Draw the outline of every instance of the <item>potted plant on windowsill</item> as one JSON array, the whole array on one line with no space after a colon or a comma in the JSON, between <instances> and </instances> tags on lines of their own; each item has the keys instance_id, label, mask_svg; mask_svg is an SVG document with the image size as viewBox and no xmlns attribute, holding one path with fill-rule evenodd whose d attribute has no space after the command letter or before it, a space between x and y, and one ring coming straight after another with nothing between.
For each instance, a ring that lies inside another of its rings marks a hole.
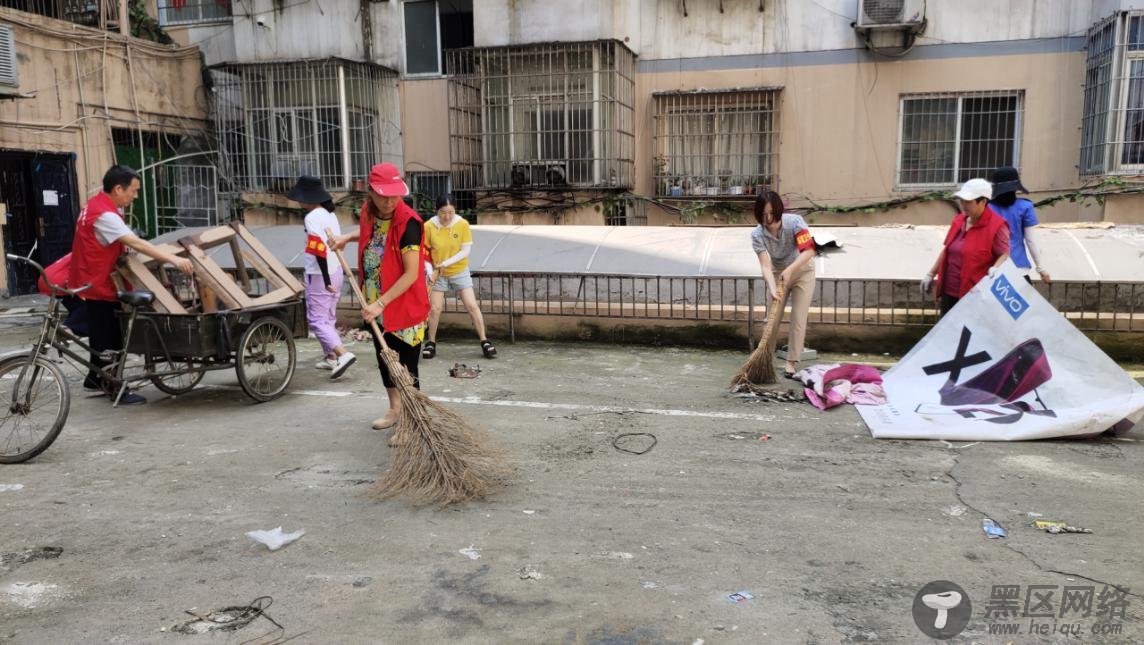
<instances>
[{"instance_id":1,"label":"potted plant on windowsill","mask_svg":"<svg viewBox=\"0 0 1144 645\"><path fill-rule=\"evenodd\" d=\"M705 195L710 196L715 196L719 195L721 190L720 183L720 178L719 174L710 177L706 185Z\"/></svg>"},{"instance_id":2,"label":"potted plant on windowsill","mask_svg":"<svg viewBox=\"0 0 1144 645\"><path fill-rule=\"evenodd\" d=\"M771 190L772 177L769 175L761 175L756 177L754 182L755 186L755 194L758 194L766 190Z\"/></svg>"},{"instance_id":3,"label":"potted plant on windowsill","mask_svg":"<svg viewBox=\"0 0 1144 645\"><path fill-rule=\"evenodd\" d=\"M729 180L726 194L736 196L744 194L743 178L740 176L731 176Z\"/></svg>"},{"instance_id":4,"label":"potted plant on windowsill","mask_svg":"<svg viewBox=\"0 0 1144 645\"><path fill-rule=\"evenodd\" d=\"M657 185L656 192L660 195L668 195L672 184L670 175L667 174L667 160L663 155L658 155L653 159L654 171L654 175Z\"/></svg>"}]
</instances>

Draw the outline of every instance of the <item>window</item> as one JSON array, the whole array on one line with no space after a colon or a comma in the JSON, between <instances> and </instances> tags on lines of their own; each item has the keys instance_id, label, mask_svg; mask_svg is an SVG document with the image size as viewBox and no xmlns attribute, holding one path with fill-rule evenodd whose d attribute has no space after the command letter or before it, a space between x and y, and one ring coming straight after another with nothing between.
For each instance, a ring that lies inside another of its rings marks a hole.
<instances>
[{"instance_id":1,"label":"window","mask_svg":"<svg viewBox=\"0 0 1144 645\"><path fill-rule=\"evenodd\" d=\"M1090 30L1086 42L1087 55L1084 100L1080 169L1082 175L1101 174L1108 170L1107 150L1110 104L1112 85L1112 66L1117 43L1115 38L1117 21L1115 16L1100 23Z\"/></svg>"},{"instance_id":2,"label":"window","mask_svg":"<svg viewBox=\"0 0 1144 645\"><path fill-rule=\"evenodd\" d=\"M1144 15L1130 15L1126 18L1128 27L1126 41L1124 45L1124 79L1121 83L1125 97L1121 106L1122 116L1119 131L1121 132L1119 162L1121 171L1144 171Z\"/></svg>"},{"instance_id":3,"label":"window","mask_svg":"<svg viewBox=\"0 0 1144 645\"><path fill-rule=\"evenodd\" d=\"M996 167L1004 165L1018 166L1023 108L1023 91L993 91L989 92L949 93L904 96L901 101L898 185L902 187L949 186L977 177L987 177Z\"/></svg>"},{"instance_id":4,"label":"window","mask_svg":"<svg viewBox=\"0 0 1144 645\"><path fill-rule=\"evenodd\" d=\"M432 171L413 171L405 173L410 183L410 191L428 201L431 206L435 205L436 200L440 197L451 192L451 179L449 173Z\"/></svg>"},{"instance_id":5,"label":"window","mask_svg":"<svg viewBox=\"0 0 1144 645\"><path fill-rule=\"evenodd\" d=\"M1082 136L1079 167L1081 175L1126 174L1144 174L1144 12L1119 12L1098 23L1089 30L1086 39L1086 66Z\"/></svg>"},{"instance_id":6,"label":"window","mask_svg":"<svg viewBox=\"0 0 1144 645\"><path fill-rule=\"evenodd\" d=\"M224 175L236 184L235 190L285 192L301 174L319 175L328 190L350 189L354 179L365 179L372 164L398 155L396 73L378 66L335 59L284 64L278 63L217 66L211 70L214 87L212 106Z\"/></svg>"},{"instance_id":7,"label":"window","mask_svg":"<svg viewBox=\"0 0 1144 645\"><path fill-rule=\"evenodd\" d=\"M159 21L163 26L190 24L231 20L231 0L158 0L157 4Z\"/></svg>"},{"instance_id":8,"label":"window","mask_svg":"<svg viewBox=\"0 0 1144 645\"><path fill-rule=\"evenodd\" d=\"M113 0L0 0L0 7L9 8L98 29L118 31L118 15L119 3Z\"/></svg>"},{"instance_id":9,"label":"window","mask_svg":"<svg viewBox=\"0 0 1144 645\"><path fill-rule=\"evenodd\" d=\"M515 188L566 189L570 187L632 187L634 140L633 127L634 55L616 40L584 43L557 43L534 46L449 50L448 54L450 137L453 174L458 190Z\"/></svg>"},{"instance_id":10,"label":"window","mask_svg":"<svg viewBox=\"0 0 1144 645\"><path fill-rule=\"evenodd\" d=\"M770 187L776 185L777 155L776 139L779 90L774 87L724 91L663 92L654 94L656 156L654 162L655 193L660 196L707 195L752 195L759 186Z\"/></svg>"},{"instance_id":11,"label":"window","mask_svg":"<svg viewBox=\"0 0 1144 645\"><path fill-rule=\"evenodd\" d=\"M18 90L20 84L18 72L15 37L10 26L0 25L0 86L14 90Z\"/></svg>"},{"instance_id":12,"label":"window","mask_svg":"<svg viewBox=\"0 0 1144 645\"><path fill-rule=\"evenodd\" d=\"M408 0L403 4L404 16L407 75L440 75L444 50L473 46L473 19L472 0Z\"/></svg>"}]
</instances>

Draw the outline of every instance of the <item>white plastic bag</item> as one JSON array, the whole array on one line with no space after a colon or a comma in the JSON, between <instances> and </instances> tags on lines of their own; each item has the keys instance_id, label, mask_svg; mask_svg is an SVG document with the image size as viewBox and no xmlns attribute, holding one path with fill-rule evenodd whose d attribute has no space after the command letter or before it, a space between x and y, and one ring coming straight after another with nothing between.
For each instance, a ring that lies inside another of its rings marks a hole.
<instances>
[{"instance_id":1,"label":"white plastic bag","mask_svg":"<svg viewBox=\"0 0 1144 645\"><path fill-rule=\"evenodd\" d=\"M246 536L257 542L266 545L272 552L298 539L304 535L305 531L301 529L292 533L284 533L281 526L271 530L259 530L247 532Z\"/></svg>"}]
</instances>

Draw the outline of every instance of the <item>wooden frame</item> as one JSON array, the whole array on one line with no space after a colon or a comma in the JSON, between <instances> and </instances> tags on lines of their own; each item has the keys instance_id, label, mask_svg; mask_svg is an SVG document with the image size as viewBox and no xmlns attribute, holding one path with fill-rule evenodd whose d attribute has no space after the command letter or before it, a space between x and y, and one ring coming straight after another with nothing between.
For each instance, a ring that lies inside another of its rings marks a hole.
<instances>
[{"instance_id":1,"label":"wooden frame","mask_svg":"<svg viewBox=\"0 0 1144 645\"><path fill-rule=\"evenodd\" d=\"M199 283L204 312L215 311L215 298L228 309L239 309L277 303L296 298L304 291L304 287L276 257L241 222L233 222L228 226L213 227L198 234L178 239L178 246L167 244L155 245L162 251L191 260L194 270L194 277ZM129 254L118 269L118 277L155 294L154 309L162 313L181 314L193 313L171 292L162 276L164 269L162 263L150 257ZM230 247L239 279L237 281L207 254L207 250L225 244ZM259 296L251 296L250 269L261 275L271 287L270 292Z\"/></svg>"}]
</instances>

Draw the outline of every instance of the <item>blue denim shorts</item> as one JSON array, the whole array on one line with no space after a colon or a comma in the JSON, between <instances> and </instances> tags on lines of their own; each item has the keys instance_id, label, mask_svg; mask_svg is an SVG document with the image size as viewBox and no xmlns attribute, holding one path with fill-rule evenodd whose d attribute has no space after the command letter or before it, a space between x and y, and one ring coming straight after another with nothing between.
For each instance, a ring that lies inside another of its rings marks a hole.
<instances>
[{"instance_id":1,"label":"blue denim shorts","mask_svg":"<svg viewBox=\"0 0 1144 645\"><path fill-rule=\"evenodd\" d=\"M463 272L454 276L448 277L440 275L433 286L433 290L441 292L458 291L473 287L473 281L470 270L467 267Z\"/></svg>"}]
</instances>

